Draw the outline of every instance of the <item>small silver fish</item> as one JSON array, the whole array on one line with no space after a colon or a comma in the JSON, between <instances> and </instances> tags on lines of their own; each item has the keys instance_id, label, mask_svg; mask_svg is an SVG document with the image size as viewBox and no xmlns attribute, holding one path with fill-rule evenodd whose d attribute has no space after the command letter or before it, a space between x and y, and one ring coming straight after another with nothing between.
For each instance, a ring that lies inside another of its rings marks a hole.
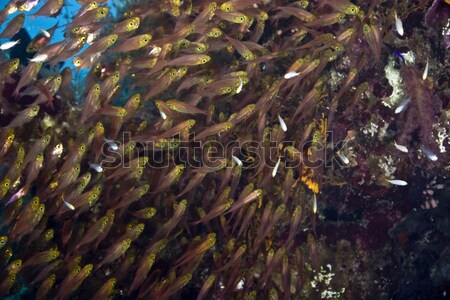
<instances>
[{"instance_id":1,"label":"small silver fish","mask_svg":"<svg viewBox=\"0 0 450 300\"><path fill-rule=\"evenodd\" d=\"M6 42L1 45L0 44L0 49L4 51L10 49L20 43L20 39L19 39L15 41L12 41Z\"/></svg>"},{"instance_id":2,"label":"small silver fish","mask_svg":"<svg viewBox=\"0 0 450 300\"><path fill-rule=\"evenodd\" d=\"M23 12L27 12L34 8L39 2L39 0L30 0L32 1L28 1L18 7L19 10Z\"/></svg>"},{"instance_id":3,"label":"small silver fish","mask_svg":"<svg viewBox=\"0 0 450 300\"><path fill-rule=\"evenodd\" d=\"M423 147L421 147L421 149L427 158L431 160L432 161L437 161L438 159L437 155L435 154L431 151Z\"/></svg>"},{"instance_id":4,"label":"small silver fish","mask_svg":"<svg viewBox=\"0 0 450 300\"><path fill-rule=\"evenodd\" d=\"M45 37L50 38L51 38L51 34L47 31L42 28L39 28L39 29L43 34Z\"/></svg>"},{"instance_id":5,"label":"small silver fish","mask_svg":"<svg viewBox=\"0 0 450 300\"><path fill-rule=\"evenodd\" d=\"M162 47L158 47L157 46L153 47L151 51L149 53L150 56L159 56L159 53L160 55L162 49L160 48Z\"/></svg>"},{"instance_id":6,"label":"small silver fish","mask_svg":"<svg viewBox=\"0 0 450 300\"><path fill-rule=\"evenodd\" d=\"M65 205L67 207L71 210L75 210L75 207L70 203L65 200L63 200L63 202Z\"/></svg>"},{"instance_id":7,"label":"small silver fish","mask_svg":"<svg viewBox=\"0 0 450 300\"><path fill-rule=\"evenodd\" d=\"M410 99L409 98L405 100L395 109L395 114L399 114L401 112L406 109L406 108L409 104L410 103Z\"/></svg>"},{"instance_id":8,"label":"small silver fish","mask_svg":"<svg viewBox=\"0 0 450 300\"><path fill-rule=\"evenodd\" d=\"M426 66L422 76L423 81L424 79L425 81L428 75L429 63L428 57L427 59Z\"/></svg>"},{"instance_id":9,"label":"small silver fish","mask_svg":"<svg viewBox=\"0 0 450 300\"><path fill-rule=\"evenodd\" d=\"M337 154L343 163L347 165L350 163L349 159L344 155L342 153L338 152L337 153Z\"/></svg>"},{"instance_id":10,"label":"small silver fish","mask_svg":"<svg viewBox=\"0 0 450 300\"><path fill-rule=\"evenodd\" d=\"M283 119L282 119L280 115L278 115L278 120L283 131L286 132L287 130L287 126Z\"/></svg>"},{"instance_id":11,"label":"small silver fish","mask_svg":"<svg viewBox=\"0 0 450 300\"><path fill-rule=\"evenodd\" d=\"M317 212L317 198L315 193L314 192L313 199L313 213L316 214Z\"/></svg>"},{"instance_id":12,"label":"small silver fish","mask_svg":"<svg viewBox=\"0 0 450 300\"><path fill-rule=\"evenodd\" d=\"M232 159L238 164L236 165L242 166L243 164L243 162L237 157L233 155L232 154Z\"/></svg>"},{"instance_id":13,"label":"small silver fish","mask_svg":"<svg viewBox=\"0 0 450 300\"><path fill-rule=\"evenodd\" d=\"M44 62L48 57L48 55L46 54L39 54L37 55L31 59L28 60L31 62Z\"/></svg>"},{"instance_id":14,"label":"small silver fish","mask_svg":"<svg viewBox=\"0 0 450 300\"><path fill-rule=\"evenodd\" d=\"M97 173L101 173L103 172L103 168L99 165L93 163L89 163L90 168L91 168L97 172Z\"/></svg>"},{"instance_id":15,"label":"small silver fish","mask_svg":"<svg viewBox=\"0 0 450 300\"><path fill-rule=\"evenodd\" d=\"M243 85L243 80L240 78L239 77L240 82L238 88L236 90L236 94L238 94L242 91Z\"/></svg>"},{"instance_id":16,"label":"small silver fish","mask_svg":"<svg viewBox=\"0 0 450 300\"><path fill-rule=\"evenodd\" d=\"M386 180L393 185L404 186L408 185L407 184L407 182L402 180L397 179L394 179L390 180Z\"/></svg>"},{"instance_id":17,"label":"small silver fish","mask_svg":"<svg viewBox=\"0 0 450 300\"><path fill-rule=\"evenodd\" d=\"M279 158L272 172L272 177L275 177L280 164L281 158L281 156L279 156Z\"/></svg>"},{"instance_id":18,"label":"small silver fish","mask_svg":"<svg viewBox=\"0 0 450 300\"><path fill-rule=\"evenodd\" d=\"M394 146L397 147L395 148L402 152L407 153L408 153L408 150L405 146L397 144L395 140L394 142Z\"/></svg>"},{"instance_id":19,"label":"small silver fish","mask_svg":"<svg viewBox=\"0 0 450 300\"><path fill-rule=\"evenodd\" d=\"M293 71L286 73L284 76L285 79L290 79L295 77L299 75L300 75L300 73Z\"/></svg>"},{"instance_id":20,"label":"small silver fish","mask_svg":"<svg viewBox=\"0 0 450 300\"><path fill-rule=\"evenodd\" d=\"M104 138L104 141L108 144L110 148L114 151L118 150L119 147L118 146L115 141L110 139Z\"/></svg>"},{"instance_id":21,"label":"small silver fish","mask_svg":"<svg viewBox=\"0 0 450 300\"><path fill-rule=\"evenodd\" d=\"M403 25L401 19L399 18L398 17L396 12L394 12L395 22L396 29L400 36L403 36L404 32Z\"/></svg>"}]
</instances>

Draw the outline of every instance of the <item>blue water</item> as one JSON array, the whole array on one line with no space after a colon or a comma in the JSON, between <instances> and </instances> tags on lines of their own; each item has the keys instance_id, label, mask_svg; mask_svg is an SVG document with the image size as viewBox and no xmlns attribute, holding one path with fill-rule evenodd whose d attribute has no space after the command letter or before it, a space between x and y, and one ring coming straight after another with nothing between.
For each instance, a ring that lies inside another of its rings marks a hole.
<instances>
[{"instance_id":1,"label":"blue water","mask_svg":"<svg viewBox=\"0 0 450 300\"><path fill-rule=\"evenodd\" d=\"M65 39L64 35L65 25L69 23L81 7L79 3L74 0L65 0L66 2L61 11L60 14L54 17L45 17L41 16L35 17L30 17L28 16L38 11L44 4L48 0L40 0L38 5L28 12L25 12L26 14L25 22L23 26L27 31L31 38L34 38L37 34L41 33L40 28L47 30L57 23L60 25L55 31L49 44L59 42ZM117 10L111 0L106 3L109 9L109 13L115 18L117 15ZM0 27L0 32L2 32L6 26L16 15L21 12L18 11L8 16L4 23ZM74 69L75 67L72 62L72 60L67 60L62 66L62 68L67 67ZM4 9L9 1L0 1L0 9ZM0 39L0 44L10 40L11 39ZM84 51L90 45L86 45L80 52Z\"/></svg>"}]
</instances>

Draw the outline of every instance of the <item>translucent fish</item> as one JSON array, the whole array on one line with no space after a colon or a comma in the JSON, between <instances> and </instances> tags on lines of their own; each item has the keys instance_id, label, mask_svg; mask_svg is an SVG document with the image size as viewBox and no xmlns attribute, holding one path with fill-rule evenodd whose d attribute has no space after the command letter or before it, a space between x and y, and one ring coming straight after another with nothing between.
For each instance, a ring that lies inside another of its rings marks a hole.
<instances>
[{"instance_id":1,"label":"translucent fish","mask_svg":"<svg viewBox=\"0 0 450 300\"><path fill-rule=\"evenodd\" d=\"M103 284L95 294L93 297L93 299L110 299L114 291L114 288L117 282L117 279L115 278L111 278Z\"/></svg>"},{"instance_id":2,"label":"translucent fish","mask_svg":"<svg viewBox=\"0 0 450 300\"><path fill-rule=\"evenodd\" d=\"M8 38L12 37L17 33L19 32L23 25L25 20L25 15L22 13L12 19L6 26L6 27L2 33L0 34L0 38Z\"/></svg>"},{"instance_id":3,"label":"translucent fish","mask_svg":"<svg viewBox=\"0 0 450 300\"><path fill-rule=\"evenodd\" d=\"M39 112L40 108L39 105L35 105L27 108L19 112L15 118L7 125L7 128L12 128L21 126L29 122L35 117L36 117Z\"/></svg>"},{"instance_id":4,"label":"translucent fish","mask_svg":"<svg viewBox=\"0 0 450 300\"><path fill-rule=\"evenodd\" d=\"M96 270L97 269L101 268L104 264L107 264L112 262L124 255L131 245L132 241L130 238L128 238L121 241L119 241L112 245L107 251L105 256L101 262L96 266Z\"/></svg>"},{"instance_id":5,"label":"translucent fish","mask_svg":"<svg viewBox=\"0 0 450 300\"><path fill-rule=\"evenodd\" d=\"M34 8L39 2L39 0L30 0L18 6L18 10L22 12L27 12Z\"/></svg>"},{"instance_id":6,"label":"translucent fish","mask_svg":"<svg viewBox=\"0 0 450 300\"><path fill-rule=\"evenodd\" d=\"M239 84L237 88L235 93L238 94L242 91L243 86L243 82L242 78L239 77Z\"/></svg>"},{"instance_id":7,"label":"translucent fish","mask_svg":"<svg viewBox=\"0 0 450 300\"><path fill-rule=\"evenodd\" d=\"M150 42L152 38L152 34L142 34L130 38L126 40L121 44L117 46L112 49L113 52L126 52L139 49L145 46Z\"/></svg>"},{"instance_id":8,"label":"translucent fish","mask_svg":"<svg viewBox=\"0 0 450 300\"><path fill-rule=\"evenodd\" d=\"M360 12L360 8L349 1L347 0L321 0L319 5L324 5L321 3L323 3L330 6L339 11L346 14L355 15L359 13Z\"/></svg>"},{"instance_id":9,"label":"translucent fish","mask_svg":"<svg viewBox=\"0 0 450 300\"><path fill-rule=\"evenodd\" d=\"M175 111L177 111L181 113L194 114L206 114L206 112L196 107L184 102L173 99L167 101L166 104L169 108Z\"/></svg>"},{"instance_id":10,"label":"translucent fish","mask_svg":"<svg viewBox=\"0 0 450 300\"><path fill-rule=\"evenodd\" d=\"M198 140L200 140L212 135L218 134L223 132L228 131L232 128L233 128L234 124L231 122L224 122L212 126L205 129L201 132L195 137Z\"/></svg>"},{"instance_id":11,"label":"translucent fish","mask_svg":"<svg viewBox=\"0 0 450 300\"><path fill-rule=\"evenodd\" d=\"M211 60L211 57L207 55L201 54L189 54L191 55L187 55L181 56L175 59L168 62L167 65L172 66L189 66L200 65L205 64Z\"/></svg>"},{"instance_id":12,"label":"translucent fish","mask_svg":"<svg viewBox=\"0 0 450 300\"><path fill-rule=\"evenodd\" d=\"M140 18L138 17L133 17L126 19L116 25L114 31L112 32L117 34L119 33L123 33L130 32L138 28L140 24Z\"/></svg>"},{"instance_id":13,"label":"translucent fish","mask_svg":"<svg viewBox=\"0 0 450 300\"><path fill-rule=\"evenodd\" d=\"M38 16L45 16L50 17L55 15L59 13L64 4L64 0L46 0L48 1L43 1L44 5L33 15Z\"/></svg>"}]
</instances>

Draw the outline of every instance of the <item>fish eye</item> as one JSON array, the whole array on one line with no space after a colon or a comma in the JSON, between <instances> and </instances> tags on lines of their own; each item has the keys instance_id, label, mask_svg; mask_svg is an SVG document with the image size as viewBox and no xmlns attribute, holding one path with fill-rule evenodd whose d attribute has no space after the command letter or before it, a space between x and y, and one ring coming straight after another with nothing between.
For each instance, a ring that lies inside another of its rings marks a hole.
<instances>
[{"instance_id":1,"label":"fish eye","mask_svg":"<svg viewBox=\"0 0 450 300\"><path fill-rule=\"evenodd\" d=\"M43 206L39 207L39 210L42 212L45 210Z\"/></svg>"},{"instance_id":2,"label":"fish eye","mask_svg":"<svg viewBox=\"0 0 450 300\"><path fill-rule=\"evenodd\" d=\"M39 107L37 106L33 108L33 112L37 112L39 109Z\"/></svg>"},{"instance_id":3,"label":"fish eye","mask_svg":"<svg viewBox=\"0 0 450 300\"><path fill-rule=\"evenodd\" d=\"M225 12L229 12L231 9L231 5L229 4L224 4L222 8Z\"/></svg>"},{"instance_id":4,"label":"fish eye","mask_svg":"<svg viewBox=\"0 0 450 300\"><path fill-rule=\"evenodd\" d=\"M7 181L4 183L4 187L9 188L10 184L11 183Z\"/></svg>"}]
</instances>

